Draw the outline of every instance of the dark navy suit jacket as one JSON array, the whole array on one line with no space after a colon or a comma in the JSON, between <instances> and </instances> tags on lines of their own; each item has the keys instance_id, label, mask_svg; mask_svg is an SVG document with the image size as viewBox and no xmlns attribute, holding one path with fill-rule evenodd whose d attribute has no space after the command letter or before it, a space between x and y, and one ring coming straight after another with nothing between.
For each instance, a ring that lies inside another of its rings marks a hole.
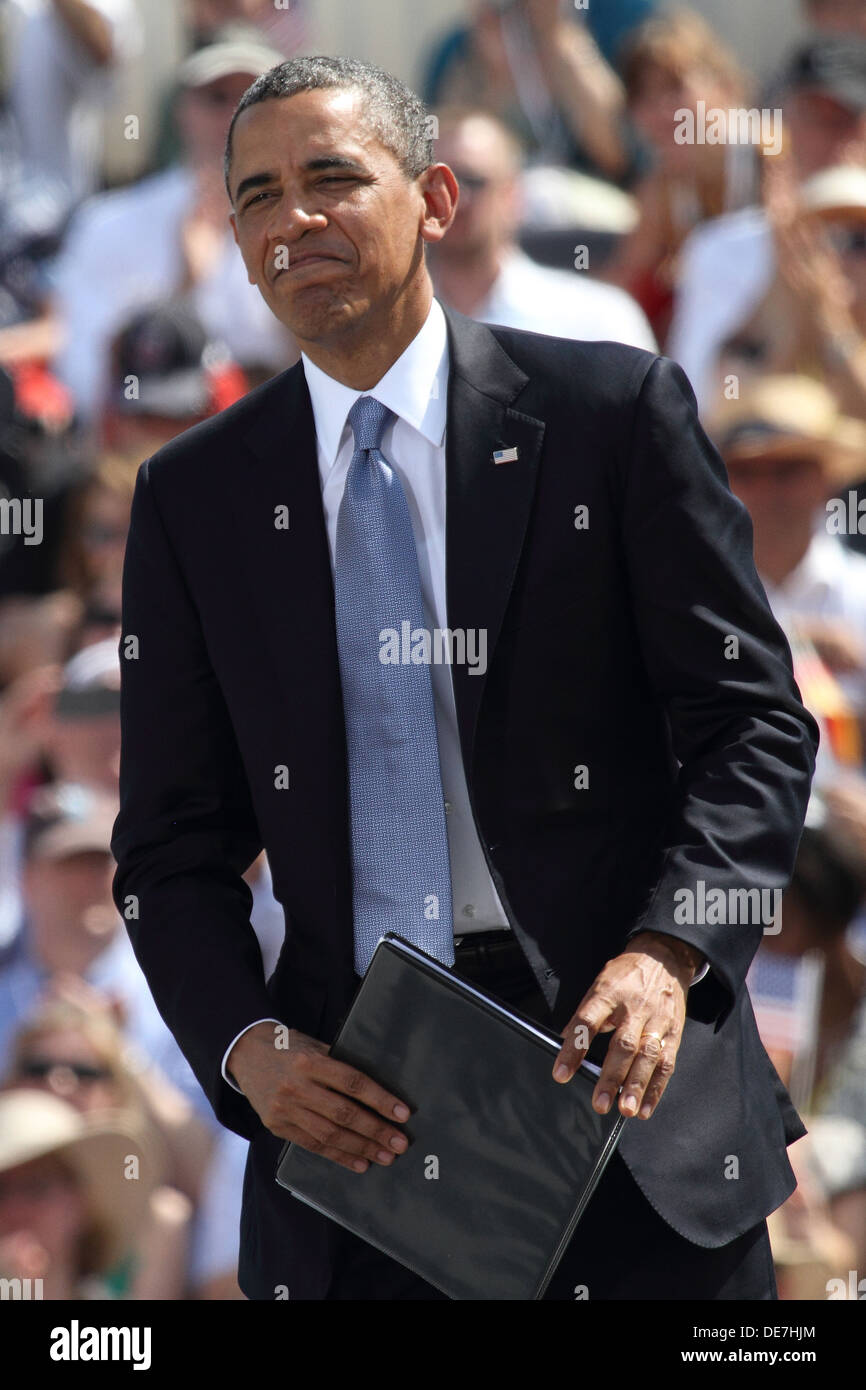
<instances>
[{"instance_id":1,"label":"dark navy suit jacket","mask_svg":"<svg viewBox=\"0 0 866 1390\"><path fill-rule=\"evenodd\" d=\"M761 921L677 922L683 889L775 889L790 879L805 813L819 734L793 679L790 652L755 571L749 515L730 492L723 464L697 421L693 392L681 368L668 359L612 342L576 342L482 325L447 311L451 363L447 408L447 614L450 627L488 629L487 674L452 668L464 767L481 843L514 933L562 1029L600 968L641 928L671 933L699 947L712 969L692 990L676 1070L652 1119L629 1124L620 1149L636 1181L665 1220L693 1243L724 1245L777 1207L795 1186L785 1146L806 1132L758 1037L743 979L764 930ZM273 1177L281 1144L219 1071L225 1047L244 1026L266 1015L329 1042L354 994L346 760L330 560L321 499L312 408L299 364L160 449L138 472L126 558L123 595L121 804L113 836L114 894L156 1001L224 1125L251 1139L242 1218L240 1285L251 1297L322 1297L331 1276L335 1226L277 1186ZM265 980L243 873L264 846L286 919L286 939L274 974ZM518 459L494 465L493 451L515 446ZM289 508L289 528L273 524L282 507Z\"/></svg>"}]
</instances>

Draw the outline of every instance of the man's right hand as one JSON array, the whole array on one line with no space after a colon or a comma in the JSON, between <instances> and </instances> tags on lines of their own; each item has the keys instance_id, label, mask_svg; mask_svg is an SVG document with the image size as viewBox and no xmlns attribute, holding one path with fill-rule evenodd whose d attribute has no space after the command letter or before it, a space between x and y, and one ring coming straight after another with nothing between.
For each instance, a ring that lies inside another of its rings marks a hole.
<instances>
[{"instance_id":1,"label":"man's right hand","mask_svg":"<svg viewBox=\"0 0 866 1390\"><path fill-rule=\"evenodd\" d=\"M365 1172L371 1161L387 1167L408 1147L408 1140L392 1122L408 1120L410 1112L405 1104L354 1067L331 1058L327 1045L298 1031L289 1029L288 1046L278 1047L276 1025L264 1021L245 1032L233 1046L226 1063L227 1068L270 1132L356 1172Z\"/></svg>"}]
</instances>

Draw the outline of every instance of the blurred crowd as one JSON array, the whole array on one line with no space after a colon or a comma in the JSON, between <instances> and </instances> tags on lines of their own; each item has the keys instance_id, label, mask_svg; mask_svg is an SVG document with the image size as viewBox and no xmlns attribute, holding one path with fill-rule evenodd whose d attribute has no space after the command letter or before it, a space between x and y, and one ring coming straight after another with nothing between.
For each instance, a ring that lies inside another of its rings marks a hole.
<instances>
[{"instance_id":1,"label":"blurred crowd","mask_svg":"<svg viewBox=\"0 0 866 1390\"><path fill-rule=\"evenodd\" d=\"M139 168L119 182L105 153L109 121L135 122L134 80L147 40L141 0L6 0L0 12L0 1279L41 1280L44 1298L234 1299L245 1142L220 1127L153 1003L112 900L110 837L118 799L121 578L136 470L163 443L297 360L297 348L249 284L229 227L221 154L232 109L253 78L295 52L315 52L315 0L179 0L183 52L151 99ZM696 9L650 0L610 0L583 8L553 0L475 0L462 21L417 55L415 83L430 107L436 156L454 168L461 190L454 226L428 257L439 299L475 319L572 338L617 340L676 358L692 382L704 427L753 521L756 568L791 646L800 692L822 728L819 763L793 880L748 977L764 1042L811 1130L791 1151L800 1186L770 1222L781 1297L824 1298L866 1258L866 0L801 0L799 38L780 32L772 71L751 72L747 48L733 52ZM265 974L274 969L284 923L264 854L247 871Z\"/></svg>"}]
</instances>

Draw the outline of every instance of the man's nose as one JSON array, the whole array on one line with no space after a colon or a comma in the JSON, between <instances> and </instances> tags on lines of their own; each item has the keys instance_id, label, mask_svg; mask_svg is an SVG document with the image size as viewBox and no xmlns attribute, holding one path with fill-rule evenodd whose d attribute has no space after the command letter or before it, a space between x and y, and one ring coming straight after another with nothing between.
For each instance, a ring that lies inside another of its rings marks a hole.
<instances>
[{"instance_id":1,"label":"man's nose","mask_svg":"<svg viewBox=\"0 0 866 1390\"><path fill-rule=\"evenodd\" d=\"M303 199L286 196L274 207L268 231L269 240L273 246L282 244L290 246L311 230L320 230L327 226L327 218L323 213L304 205Z\"/></svg>"}]
</instances>

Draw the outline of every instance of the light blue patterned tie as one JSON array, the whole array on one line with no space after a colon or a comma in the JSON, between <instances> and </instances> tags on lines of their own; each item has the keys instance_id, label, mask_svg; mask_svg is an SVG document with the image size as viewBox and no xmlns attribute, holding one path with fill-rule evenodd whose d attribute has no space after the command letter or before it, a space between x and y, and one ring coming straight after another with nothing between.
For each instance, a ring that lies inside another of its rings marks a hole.
<instances>
[{"instance_id":1,"label":"light blue patterned tie","mask_svg":"<svg viewBox=\"0 0 866 1390\"><path fill-rule=\"evenodd\" d=\"M445 964L454 964L450 863L429 663L382 664L383 629L401 631L407 619L410 632L426 625L414 532L402 484L379 450L391 411L371 396L361 396L348 414L356 442L338 514L335 554L335 611L347 741L353 866L354 954L356 973L364 975L380 935L393 930Z\"/></svg>"}]
</instances>

